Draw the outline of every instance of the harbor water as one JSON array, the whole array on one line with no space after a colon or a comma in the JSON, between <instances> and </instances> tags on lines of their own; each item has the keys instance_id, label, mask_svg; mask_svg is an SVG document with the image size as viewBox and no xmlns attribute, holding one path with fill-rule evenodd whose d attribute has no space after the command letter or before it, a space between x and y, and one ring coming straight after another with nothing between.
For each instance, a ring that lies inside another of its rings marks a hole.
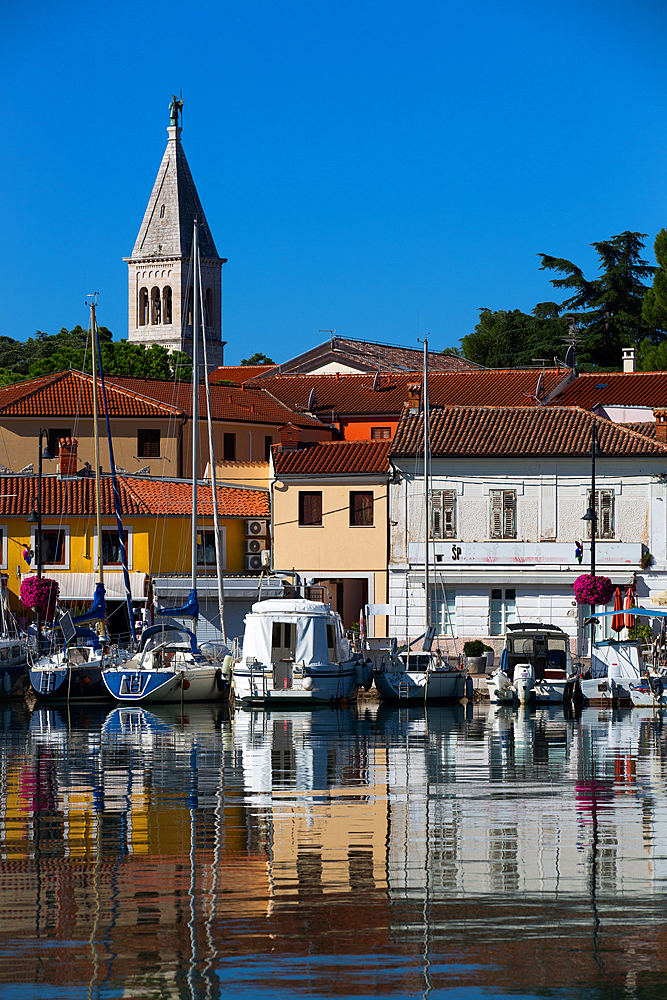
<instances>
[{"instance_id":1,"label":"harbor water","mask_svg":"<svg viewBox=\"0 0 667 1000\"><path fill-rule=\"evenodd\" d=\"M569 719L560 707L523 711L481 705L396 709L373 705L306 712L228 711L226 707L118 708L0 708L1 813L0 998L282 998L368 997L407 998L657 998L667 995L667 727L661 713L590 708Z\"/></svg>"}]
</instances>

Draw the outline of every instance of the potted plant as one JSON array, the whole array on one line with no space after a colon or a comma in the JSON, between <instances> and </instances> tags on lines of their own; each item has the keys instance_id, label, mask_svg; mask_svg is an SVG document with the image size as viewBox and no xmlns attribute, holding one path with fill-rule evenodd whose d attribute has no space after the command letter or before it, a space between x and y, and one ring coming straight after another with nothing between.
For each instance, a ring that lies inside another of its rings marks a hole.
<instances>
[{"instance_id":1,"label":"potted plant","mask_svg":"<svg viewBox=\"0 0 667 1000\"><path fill-rule=\"evenodd\" d=\"M40 578L36 576L24 578L21 584L20 596L23 604L26 608L39 611L43 621L51 622L54 616L59 590L57 581L47 578Z\"/></svg>"},{"instance_id":2,"label":"potted plant","mask_svg":"<svg viewBox=\"0 0 667 1000\"><path fill-rule=\"evenodd\" d=\"M487 664L487 669L492 668L494 661L494 655L495 655L493 647L483 643L483 648L484 654L486 658Z\"/></svg>"},{"instance_id":3,"label":"potted plant","mask_svg":"<svg viewBox=\"0 0 667 1000\"><path fill-rule=\"evenodd\" d=\"M463 651L466 658L466 667L472 673L482 673L486 672L487 664L487 660L484 654L484 643L480 640L469 640L463 644Z\"/></svg>"},{"instance_id":4,"label":"potted plant","mask_svg":"<svg viewBox=\"0 0 667 1000\"><path fill-rule=\"evenodd\" d=\"M611 600L613 593L613 588L611 580L607 577L584 574L576 579L573 585L575 596L577 603L587 605L606 605Z\"/></svg>"}]
</instances>

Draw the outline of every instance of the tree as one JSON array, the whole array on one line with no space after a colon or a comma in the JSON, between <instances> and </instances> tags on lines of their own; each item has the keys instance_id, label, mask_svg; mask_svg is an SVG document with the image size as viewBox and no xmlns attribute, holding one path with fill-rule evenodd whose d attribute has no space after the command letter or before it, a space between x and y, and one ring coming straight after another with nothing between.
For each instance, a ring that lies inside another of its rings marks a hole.
<instances>
[{"instance_id":1,"label":"tree","mask_svg":"<svg viewBox=\"0 0 667 1000\"><path fill-rule=\"evenodd\" d=\"M480 317L473 333L462 338L463 355L470 360L487 367L505 368L532 364L537 359L545 358L549 361L564 354L564 339L568 324L564 318L559 318L550 303L544 303L534 309L532 316L517 309L493 311L487 308L480 310Z\"/></svg>"},{"instance_id":2,"label":"tree","mask_svg":"<svg viewBox=\"0 0 667 1000\"><path fill-rule=\"evenodd\" d=\"M642 314L645 322L662 330L667 330L667 231L663 228L656 236L654 247L655 254L658 265L653 276L653 286L646 291L643 303Z\"/></svg>"},{"instance_id":3,"label":"tree","mask_svg":"<svg viewBox=\"0 0 667 1000\"><path fill-rule=\"evenodd\" d=\"M550 280L555 288L572 290L573 294L559 305L555 303L544 304L555 310L559 316L574 312L582 331L583 346L578 350L578 360L592 366L619 368L622 347L637 344L642 338L658 344L663 335L661 325L645 319L641 312L648 286L643 282L655 274L656 269L639 256L644 244L645 234L626 231L608 240L591 244L599 255L601 276L588 281L579 267L568 260L540 253L541 269L555 271L564 276Z\"/></svg>"},{"instance_id":4,"label":"tree","mask_svg":"<svg viewBox=\"0 0 667 1000\"><path fill-rule=\"evenodd\" d=\"M270 358L261 352L257 352L248 358L241 360L241 365L244 366L253 365L251 366L260 365L273 365L276 363Z\"/></svg>"}]
</instances>

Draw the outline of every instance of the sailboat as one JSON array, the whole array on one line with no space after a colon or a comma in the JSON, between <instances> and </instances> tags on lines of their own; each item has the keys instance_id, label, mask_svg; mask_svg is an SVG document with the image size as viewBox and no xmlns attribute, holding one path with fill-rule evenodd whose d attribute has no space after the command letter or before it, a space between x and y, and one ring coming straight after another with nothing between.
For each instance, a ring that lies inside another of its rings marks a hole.
<instances>
[{"instance_id":1,"label":"sailboat","mask_svg":"<svg viewBox=\"0 0 667 1000\"><path fill-rule=\"evenodd\" d=\"M37 659L29 668L30 683L34 694L39 701L65 699L69 701L106 699L109 695L102 681L102 671L113 662L117 664L128 655L117 645L112 646L106 629L106 614L101 516L100 465L98 411L98 372L106 420L113 492L128 610L130 633L134 637L132 600L118 486L116 476L109 418L96 317L95 296L91 296L90 308L93 414L95 461L95 499L98 546L98 579L91 608L83 614L73 618L66 614L54 628L51 638L51 648L47 651L37 650Z\"/></svg>"},{"instance_id":2,"label":"sailboat","mask_svg":"<svg viewBox=\"0 0 667 1000\"><path fill-rule=\"evenodd\" d=\"M198 401L199 394L198 343L200 300L198 223L195 219L192 249L193 273L193 363L192 386L193 399L192 476L192 518L191 547L192 571L191 588L186 604L180 608L162 609L157 612L159 621L142 632L138 651L131 660L103 672L102 679L107 690L118 702L134 704L228 700L232 659L225 647L210 653L199 646L196 635L196 624L199 614L197 591L197 513ZM219 602L222 632L225 639L222 574L217 507L217 489L212 443L210 404L208 415L210 461ZM180 622L180 618L192 619L193 628L189 629ZM206 365L206 337L203 341L204 361Z\"/></svg>"},{"instance_id":3,"label":"sailboat","mask_svg":"<svg viewBox=\"0 0 667 1000\"><path fill-rule=\"evenodd\" d=\"M435 631L431 618L432 601L430 587L429 538L431 521L430 500L430 444L428 378L428 340L424 338L423 391L423 436L424 458L425 520L424 557L425 628L421 650L414 650L409 643L401 650L392 650L373 671L373 677L381 700L417 702L430 702L461 699L465 691L465 674L457 666L453 666L436 650L431 649Z\"/></svg>"}]
</instances>

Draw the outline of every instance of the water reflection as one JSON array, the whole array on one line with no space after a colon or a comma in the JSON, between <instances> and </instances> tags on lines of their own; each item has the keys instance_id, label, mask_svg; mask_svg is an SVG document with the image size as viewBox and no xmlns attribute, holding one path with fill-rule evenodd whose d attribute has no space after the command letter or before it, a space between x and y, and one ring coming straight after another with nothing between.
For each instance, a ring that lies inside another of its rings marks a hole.
<instances>
[{"instance_id":1,"label":"water reflection","mask_svg":"<svg viewBox=\"0 0 667 1000\"><path fill-rule=\"evenodd\" d=\"M219 997L232 991L238 995L379 996L510 995L657 997L667 977L665 894L667 876L665 728L661 714L590 709L574 720L555 709L371 708L302 713L239 711L230 718L220 706L159 709L26 709L11 704L0 712L0 888L0 982L25 987L27 996Z\"/></svg>"}]
</instances>

